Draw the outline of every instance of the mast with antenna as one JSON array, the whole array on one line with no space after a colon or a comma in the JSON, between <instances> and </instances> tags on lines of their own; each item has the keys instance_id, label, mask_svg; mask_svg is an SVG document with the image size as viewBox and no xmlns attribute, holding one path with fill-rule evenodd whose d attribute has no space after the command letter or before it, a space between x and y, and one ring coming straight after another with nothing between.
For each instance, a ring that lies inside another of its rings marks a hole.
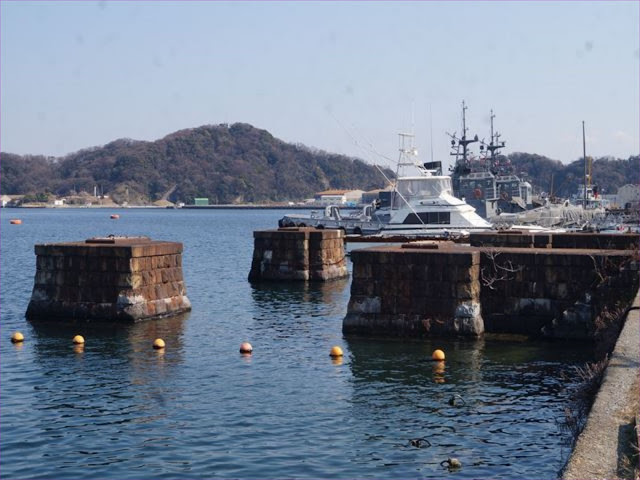
<instances>
[{"instance_id":1,"label":"mast with antenna","mask_svg":"<svg viewBox=\"0 0 640 480\"><path fill-rule=\"evenodd\" d=\"M463 99L462 104L462 137L458 138L455 133L453 134L447 134L452 138L451 145L456 151L449 154L456 157L456 162L454 170L462 173L469 168L469 158L468 160L469 152L468 145L479 141L478 137L476 134L473 139L467 139L466 113L467 107ZM460 158L459 148L462 147L462 157Z\"/></svg>"},{"instance_id":2,"label":"mast with antenna","mask_svg":"<svg viewBox=\"0 0 640 480\"><path fill-rule=\"evenodd\" d=\"M583 119L582 124L583 155L584 163L584 179L583 202L583 208L586 209L587 205L587 175L588 177L587 168L586 146L585 133L585 123Z\"/></svg>"},{"instance_id":3,"label":"mast with antenna","mask_svg":"<svg viewBox=\"0 0 640 480\"><path fill-rule=\"evenodd\" d=\"M494 126L493 121L495 117L493 110L490 110L490 133L491 135L490 140L490 144L485 147L490 153L490 158L492 159L497 155L499 149L503 148L505 146L505 142L500 142L499 139L501 135L497 130L494 134Z\"/></svg>"},{"instance_id":4,"label":"mast with antenna","mask_svg":"<svg viewBox=\"0 0 640 480\"><path fill-rule=\"evenodd\" d=\"M430 103L429 107L430 121L430 161L433 162L434 153L433 148L433 130L432 111L432 107Z\"/></svg>"}]
</instances>

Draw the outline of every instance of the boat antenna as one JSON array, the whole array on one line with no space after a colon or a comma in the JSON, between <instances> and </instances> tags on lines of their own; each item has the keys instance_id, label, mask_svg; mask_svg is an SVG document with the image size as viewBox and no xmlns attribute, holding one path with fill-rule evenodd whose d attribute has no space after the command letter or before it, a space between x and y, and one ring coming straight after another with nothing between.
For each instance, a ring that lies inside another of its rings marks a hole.
<instances>
[{"instance_id":1,"label":"boat antenna","mask_svg":"<svg viewBox=\"0 0 640 480\"><path fill-rule=\"evenodd\" d=\"M468 145L471 143L478 142L479 140L476 134L473 139L467 139L466 135L467 131L466 122L466 109L468 108L463 99L462 104L462 137L458 138L455 133L453 134L448 134L451 138L452 149L456 151L449 154L456 157L456 168L460 163L464 167L468 162ZM462 147L462 160L459 159L459 147Z\"/></svg>"},{"instance_id":2,"label":"boat antenna","mask_svg":"<svg viewBox=\"0 0 640 480\"><path fill-rule=\"evenodd\" d=\"M430 103L429 107L430 123L430 159L432 163L433 161L434 156L433 149L433 132L432 111L432 106Z\"/></svg>"},{"instance_id":3,"label":"boat antenna","mask_svg":"<svg viewBox=\"0 0 640 480\"><path fill-rule=\"evenodd\" d=\"M584 180L583 203L583 208L586 209L587 203L587 161L586 152L585 129L585 123L583 119L582 124L582 133L583 147L584 169Z\"/></svg>"},{"instance_id":4,"label":"boat antenna","mask_svg":"<svg viewBox=\"0 0 640 480\"><path fill-rule=\"evenodd\" d=\"M412 135L415 134L415 103L416 102L412 101L411 116L411 133Z\"/></svg>"}]
</instances>

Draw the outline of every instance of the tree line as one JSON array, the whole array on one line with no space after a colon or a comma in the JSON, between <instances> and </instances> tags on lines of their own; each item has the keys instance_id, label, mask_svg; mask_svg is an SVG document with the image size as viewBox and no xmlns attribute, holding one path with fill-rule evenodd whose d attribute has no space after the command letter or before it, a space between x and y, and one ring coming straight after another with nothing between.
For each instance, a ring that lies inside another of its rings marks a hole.
<instances>
[{"instance_id":1,"label":"tree line","mask_svg":"<svg viewBox=\"0 0 640 480\"><path fill-rule=\"evenodd\" d=\"M93 192L95 186L118 203L135 200L141 203L149 203L168 196L168 200L190 204L197 197L207 197L213 204L299 201L312 196L316 192L328 189L356 189L369 190L386 186L384 178L377 168L357 158L334 154L279 140L266 131L243 123L212 125L178 131L154 142L120 139L99 147L87 148L60 158L0 153L0 189L3 194L13 194L70 196L82 192ZM508 154L517 174L524 174L537 190L550 192L553 173L554 193L558 196L567 196L576 192L578 184L582 182L583 163L580 159L567 165L540 155L524 153ZM626 159L598 158L593 163L593 178L603 192L612 193L625 183L640 183L638 155ZM385 175L392 177L393 173L385 168Z\"/></svg>"}]
</instances>

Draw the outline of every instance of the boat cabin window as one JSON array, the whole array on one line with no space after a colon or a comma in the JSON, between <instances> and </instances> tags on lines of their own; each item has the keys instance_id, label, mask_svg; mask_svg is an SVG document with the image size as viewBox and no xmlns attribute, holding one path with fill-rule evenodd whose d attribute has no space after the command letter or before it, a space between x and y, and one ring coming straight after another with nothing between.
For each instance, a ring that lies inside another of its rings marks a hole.
<instances>
[{"instance_id":1,"label":"boat cabin window","mask_svg":"<svg viewBox=\"0 0 640 480\"><path fill-rule=\"evenodd\" d=\"M416 214L411 212L405 219L403 223L404 224L450 224L450 212L423 212Z\"/></svg>"},{"instance_id":2,"label":"boat cabin window","mask_svg":"<svg viewBox=\"0 0 640 480\"><path fill-rule=\"evenodd\" d=\"M444 193L451 194L451 179L448 177L433 177L417 178L400 178L397 183L396 187L397 193L393 195L393 209L405 206L405 201L424 198L437 197Z\"/></svg>"}]
</instances>

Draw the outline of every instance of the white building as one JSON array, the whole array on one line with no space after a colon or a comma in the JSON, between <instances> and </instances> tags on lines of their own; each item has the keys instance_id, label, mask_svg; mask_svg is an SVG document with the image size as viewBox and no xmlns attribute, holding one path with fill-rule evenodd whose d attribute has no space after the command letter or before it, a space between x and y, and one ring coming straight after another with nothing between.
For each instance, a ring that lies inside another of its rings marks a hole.
<instances>
[{"instance_id":1,"label":"white building","mask_svg":"<svg viewBox=\"0 0 640 480\"><path fill-rule=\"evenodd\" d=\"M365 193L361 190L339 190L334 189L315 193L315 202L322 205L338 205L353 204L354 206L361 203L362 194Z\"/></svg>"}]
</instances>

